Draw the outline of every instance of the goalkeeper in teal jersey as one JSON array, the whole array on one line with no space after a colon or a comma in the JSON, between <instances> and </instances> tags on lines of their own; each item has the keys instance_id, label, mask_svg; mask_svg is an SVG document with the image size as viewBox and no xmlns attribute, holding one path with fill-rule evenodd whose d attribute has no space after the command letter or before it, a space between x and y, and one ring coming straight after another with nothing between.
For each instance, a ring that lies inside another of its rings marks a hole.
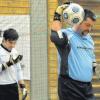
<instances>
[{"instance_id":1,"label":"goalkeeper in teal jersey","mask_svg":"<svg viewBox=\"0 0 100 100\"><path fill-rule=\"evenodd\" d=\"M92 38L89 33L91 30L96 20L96 18L95 14L91 11L87 9L84 9L84 13L85 13L84 19L82 23L78 25L74 25L74 26L70 28L62 29L61 17L63 9L68 6L68 4L64 4L64 5L59 6L56 11L54 16L54 20L52 24L51 31L51 40L55 45L58 51L59 74L58 81L58 91L59 99L62 100L95 100L94 94L93 93L92 86L91 82L93 74L93 62L95 62L94 45Z\"/></svg>"}]
</instances>

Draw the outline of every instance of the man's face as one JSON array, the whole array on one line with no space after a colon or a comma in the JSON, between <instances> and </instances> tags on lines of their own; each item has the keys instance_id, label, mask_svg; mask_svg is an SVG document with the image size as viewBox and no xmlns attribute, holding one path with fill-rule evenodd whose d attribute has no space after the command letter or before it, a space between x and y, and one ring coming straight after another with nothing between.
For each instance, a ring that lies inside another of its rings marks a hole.
<instances>
[{"instance_id":1,"label":"man's face","mask_svg":"<svg viewBox=\"0 0 100 100\"><path fill-rule=\"evenodd\" d=\"M91 30L95 22L96 21L91 20L93 19L88 18L80 24L79 28L81 31L83 35L87 35Z\"/></svg>"},{"instance_id":2,"label":"man's face","mask_svg":"<svg viewBox=\"0 0 100 100\"><path fill-rule=\"evenodd\" d=\"M16 41L10 40L4 40L5 47L10 50L12 50L12 48L14 48L16 44Z\"/></svg>"}]
</instances>

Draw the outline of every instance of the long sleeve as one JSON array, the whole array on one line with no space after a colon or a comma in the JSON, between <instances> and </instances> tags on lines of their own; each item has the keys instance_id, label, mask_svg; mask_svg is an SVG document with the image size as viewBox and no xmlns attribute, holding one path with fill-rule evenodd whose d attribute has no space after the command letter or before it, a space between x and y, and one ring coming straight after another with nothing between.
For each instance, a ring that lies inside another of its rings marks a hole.
<instances>
[{"instance_id":1,"label":"long sleeve","mask_svg":"<svg viewBox=\"0 0 100 100\"><path fill-rule=\"evenodd\" d=\"M18 81L21 80L23 80L23 72L21 66L20 62L19 64L18 62L16 65L17 77Z\"/></svg>"},{"instance_id":2,"label":"long sleeve","mask_svg":"<svg viewBox=\"0 0 100 100\"><path fill-rule=\"evenodd\" d=\"M0 62L0 72L2 72L2 64Z\"/></svg>"},{"instance_id":3,"label":"long sleeve","mask_svg":"<svg viewBox=\"0 0 100 100\"><path fill-rule=\"evenodd\" d=\"M64 35L64 32L60 32L62 33L60 34L55 31L51 30L51 34L50 38L53 43L55 43L55 45L59 46L63 46L67 44L68 43L68 39L65 33Z\"/></svg>"}]
</instances>

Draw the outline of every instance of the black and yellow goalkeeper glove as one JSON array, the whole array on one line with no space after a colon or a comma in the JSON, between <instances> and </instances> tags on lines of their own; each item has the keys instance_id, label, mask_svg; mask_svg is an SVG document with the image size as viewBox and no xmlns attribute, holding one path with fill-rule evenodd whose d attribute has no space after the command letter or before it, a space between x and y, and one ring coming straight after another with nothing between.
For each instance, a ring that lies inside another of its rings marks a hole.
<instances>
[{"instance_id":1,"label":"black and yellow goalkeeper glove","mask_svg":"<svg viewBox=\"0 0 100 100\"><path fill-rule=\"evenodd\" d=\"M69 6L71 2L67 2L62 5L58 6L55 12L54 16L54 20L58 20L61 21L61 17L63 10Z\"/></svg>"}]
</instances>

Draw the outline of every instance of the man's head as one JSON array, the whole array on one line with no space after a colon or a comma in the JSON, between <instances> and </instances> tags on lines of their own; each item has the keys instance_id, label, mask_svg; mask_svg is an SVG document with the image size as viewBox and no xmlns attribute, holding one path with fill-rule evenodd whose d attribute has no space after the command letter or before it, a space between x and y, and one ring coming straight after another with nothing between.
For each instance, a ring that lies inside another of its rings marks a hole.
<instances>
[{"instance_id":1,"label":"man's head","mask_svg":"<svg viewBox=\"0 0 100 100\"><path fill-rule=\"evenodd\" d=\"M83 22L78 26L78 30L84 35L87 35L91 30L96 20L96 18L95 14L91 11L87 9L84 9L84 12L85 14Z\"/></svg>"},{"instance_id":2,"label":"man's head","mask_svg":"<svg viewBox=\"0 0 100 100\"><path fill-rule=\"evenodd\" d=\"M16 30L14 29L8 29L4 31L3 38L3 44L6 48L10 50L15 47L17 41L19 37L19 36Z\"/></svg>"}]
</instances>

